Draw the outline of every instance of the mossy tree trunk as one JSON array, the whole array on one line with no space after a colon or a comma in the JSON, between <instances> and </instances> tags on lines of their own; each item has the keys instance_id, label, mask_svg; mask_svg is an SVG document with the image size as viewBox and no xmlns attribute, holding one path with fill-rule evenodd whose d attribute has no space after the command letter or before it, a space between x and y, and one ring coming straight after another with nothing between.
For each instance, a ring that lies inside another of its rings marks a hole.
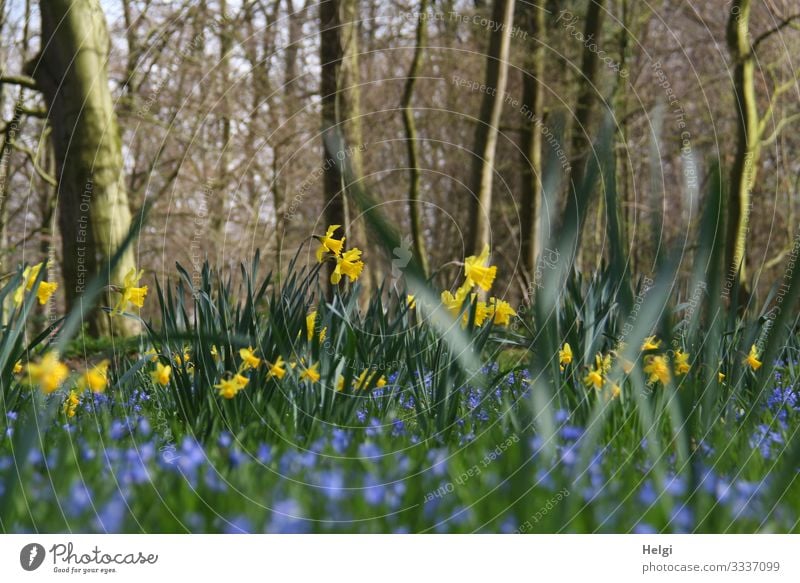
<instances>
[{"instance_id":1,"label":"mossy tree trunk","mask_svg":"<svg viewBox=\"0 0 800 583\"><path fill-rule=\"evenodd\" d=\"M419 149L417 143L417 133L412 102L416 80L421 68L427 36L427 17L428 0L420 0L420 16L417 26L414 52L406 80L401 105L406 136L406 145L409 169L409 189L408 210L409 214L413 249L425 277L429 275L429 270L422 217L419 199L420 193L420 186Z\"/></svg>"},{"instance_id":2,"label":"mossy tree trunk","mask_svg":"<svg viewBox=\"0 0 800 583\"><path fill-rule=\"evenodd\" d=\"M108 83L107 64L110 41L103 12L99 0L47 0L40 2L42 26L42 52L32 65L34 77L47 100L58 183L58 221L62 242L62 270L67 308L79 307L85 310L91 333L101 335L110 333L127 334L138 332L139 326L129 318L109 318L103 312L81 304L82 294L90 281L115 253L131 226L131 215L123 179L121 140ZM130 247L112 271L101 274L110 284L121 284L126 273L135 266L133 247ZM113 306L115 298L108 291L100 303Z\"/></svg>"},{"instance_id":3,"label":"mossy tree trunk","mask_svg":"<svg viewBox=\"0 0 800 583\"><path fill-rule=\"evenodd\" d=\"M492 15L492 20L496 25L496 30L491 31L486 67L485 86L494 90L487 90L483 95L480 113L476 128L473 151L474 160L470 185L471 189L471 239L469 246L474 254L480 254L484 246L489 244L491 227L490 222L492 202L492 191L496 148L508 74L508 59L515 4L515 0L494 0Z\"/></svg>"},{"instance_id":4,"label":"mossy tree trunk","mask_svg":"<svg viewBox=\"0 0 800 583\"><path fill-rule=\"evenodd\" d=\"M525 109L527 121L523 127L521 137L521 187L521 246L523 266L527 272L527 277L532 279L536 269L536 261L540 253L541 225L541 205L542 133L539 124L544 123L544 71L545 19L546 9L542 0L537 0L523 7L523 27L531 32L531 49L526 56L526 67L523 73L523 92L522 105Z\"/></svg>"},{"instance_id":5,"label":"mossy tree trunk","mask_svg":"<svg viewBox=\"0 0 800 583\"><path fill-rule=\"evenodd\" d=\"M750 0L734 0L729 16L727 28L727 41L734 67L733 76L737 129L736 152L730 175L730 192L728 204L726 251L727 276L732 286L739 282L745 294L747 286L745 266L746 242L749 220L751 191L755 181L757 164L760 153L761 138L759 130L759 116L757 108L754 77L755 65L749 34Z\"/></svg>"}]
</instances>

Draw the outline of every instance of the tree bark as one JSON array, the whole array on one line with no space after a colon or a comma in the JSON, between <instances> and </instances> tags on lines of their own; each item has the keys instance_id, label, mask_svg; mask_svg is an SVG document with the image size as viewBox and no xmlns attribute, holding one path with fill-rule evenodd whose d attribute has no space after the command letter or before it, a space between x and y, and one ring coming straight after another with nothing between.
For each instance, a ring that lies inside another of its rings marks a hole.
<instances>
[{"instance_id":1,"label":"tree bark","mask_svg":"<svg viewBox=\"0 0 800 583\"><path fill-rule=\"evenodd\" d=\"M337 97L343 54L341 36L340 0L322 0L319 5L321 78L320 83L322 127L324 140L326 134L337 131L338 112L337 107ZM346 225L346 202L342 187L343 180L337 167L323 142L323 170L324 215L328 224Z\"/></svg>"},{"instance_id":2,"label":"tree bark","mask_svg":"<svg viewBox=\"0 0 800 583\"><path fill-rule=\"evenodd\" d=\"M427 19L423 16L427 14L428 0L420 0L420 16L417 26L414 53L405 84L401 107L403 111L403 119L406 137L409 171L409 191L408 208L412 237L413 251L418 260L425 277L428 277L429 269L419 198L420 186L420 175L416 125L414 117L414 111L411 104L413 97L416 78L419 74L424 53L427 36Z\"/></svg>"},{"instance_id":3,"label":"tree bark","mask_svg":"<svg viewBox=\"0 0 800 583\"><path fill-rule=\"evenodd\" d=\"M508 59L515 0L494 0L492 18L495 23L499 23L496 30L492 31L487 56L485 83L487 88L493 88L484 92L478 123L476 127L473 152L475 157L472 168L471 186L472 190L471 219L471 239L470 246L474 254L480 254L484 246L489 244L494 164L499 127L508 75Z\"/></svg>"},{"instance_id":4,"label":"tree bark","mask_svg":"<svg viewBox=\"0 0 800 583\"><path fill-rule=\"evenodd\" d=\"M728 206L726 246L726 287L739 283L742 290L746 293L746 241L749 221L751 192L755 180L757 164L760 153L759 119L756 102L754 75L755 64L749 34L750 0L734 0L729 16L727 28L727 41L734 67L733 86L736 103L737 136L735 157L730 176L730 193Z\"/></svg>"},{"instance_id":5,"label":"tree bark","mask_svg":"<svg viewBox=\"0 0 800 583\"><path fill-rule=\"evenodd\" d=\"M526 28L532 33L532 49L526 56L526 69L522 75L523 84L522 105L527 121L523 127L521 138L521 240L522 262L528 278L532 277L536 270L536 262L541 250L541 228L539 223L541 214L542 133L539 126L544 120L544 54L545 16L546 11L543 0L538 0L524 6L523 21Z\"/></svg>"},{"instance_id":6,"label":"tree bark","mask_svg":"<svg viewBox=\"0 0 800 583\"><path fill-rule=\"evenodd\" d=\"M99 266L106 265L130 230L131 218L123 177L120 133L108 84L107 63L110 42L103 13L98 0L48 0L40 2L43 45L33 73L47 101L58 180L58 222L62 240L64 291L68 310L78 306L87 312L91 332L98 335L110 333L127 334L138 332L139 326L129 318L114 318L112 323L108 316L90 306L81 306L81 296L90 279L97 274ZM107 283L121 284L125 275L135 264L133 247L129 247L115 267L102 275ZM107 305L115 305L108 292L102 301Z\"/></svg>"}]
</instances>

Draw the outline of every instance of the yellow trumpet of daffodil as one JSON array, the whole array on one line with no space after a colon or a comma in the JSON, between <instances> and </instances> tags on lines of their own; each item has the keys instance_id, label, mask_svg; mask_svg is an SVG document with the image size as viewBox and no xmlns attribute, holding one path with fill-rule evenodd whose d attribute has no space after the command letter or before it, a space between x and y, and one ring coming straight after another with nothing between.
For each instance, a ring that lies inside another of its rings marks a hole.
<instances>
[{"instance_id":1,"label":"yellow trumpet of daffodil","mask_svg":"<svg viewBox=\"0 0 800 583\"><path fill-rule=\"evenodd\" d=\"M75 416L77 408L80 402L80 399L77 392L75 390L71 390L67 398L63 404L62 411L68 418L72 418Z\"/></svg>"},{"instance_id":2,"label":"yellow trumpet of daffodil","mask_svg":"<svg viewBox=\"0 0 800 583\"><path fill-rule=\"evenodd\" d=\"M139 281L143 276L143 269L137 272L135 268L131 268L124 278L122 286L117 291L122 295L114 310L118 314L122 314L128 306L130 304L142 309L148 290L148 286L138 286Z\"/></svg>"},{"instance_id":3,"label":"yellow trumpet of daffodil","mask_svg":"<svg viewBox=\"0 0 800 583\"><path fill-rule=\"evenodd\" d=\"M162 386L167 386L170 380L172 369L170 365L165 365L160 362L156 362L156 370L151 372L151 377L154 382Z\"/></svg>"},{"instance_id":4,"label":"yellow trumpet of daffodil","mask_svg":"<svg viewBox=\"0 0 800 583\"><path fill-rule=\"evenodd\" d=\"M510 318L516 316L516 312L507 301L501 300L496 298L492 298L489 303L489 309L493 318L493 322L495 325L508 326L510 323Z\"/></svg>"},{"instance_id":5,"label":"yellow trumpet of daffodil","mask_svg":"<svg viewBox=\"0 0 800 583\"><path fill-rule=\"evenodd\" d=\"M228 379L222 379L219 384L213 386L218 389L218 394L225 399L232 399L237 395L240 390L244 389L244 386L235 377Z\"/></svg>"},{"instance_id":6,"label":"yellow trumpet of daffodil","mask_svg":"<svg viewBox=\"0 0 800 583\"><path fill-rule=\"evenodd\" d=\"M270 364L267 376L270 377L274 377L278 379L283 379L286 373L285 363L281 356L279 355L274 363Z\"/></svg>"},{"instance_id":7,"label":"yellow trumpet of daffodil","mask_svg":"<svg viewBox=\"0 0 800 583\"><path fill-rule=\"evenodd\" d=\"M559 363L562 367L571 364L573 360L573 353L571 347L569 343L565 342L562 347L559 351Z\"/></svg>"},{"instance_id":8,"label":"yellow trumpet of daffodil","mask_svg":"<svg viewBox=\"0 0 800 583\"><path fill-rule=\"evenodd\" d=\"M682 376L686 374L690 371L691 367L688 361L690 356L689 353L685 352L681 350L677 350L675 354L675 360L674 367L676 376Z\"/></svg>"},{"instance_id":9,"label":"yellow trumpet of daffodil","mask_svg":"<svg viewBox=\"0 0 800 583\"><path fill-rule=\"evenodd\" d=\"M754 371L758 370L762 366L763 362L759 360L759 356L757 348L755 344L753 344L749 352L748 356L744 359L744 364L750 367Z\"/></svg>"},{"instance_id":10,"label":"yellow trumpet of daffodil","mask_svg":"<svg viewBox=\"0 0 800 583\"><path fill-rule=\"evenodd\" d=\"M340 256L336 258L336 265L331 275L331 283L335 285L340 282L342 275L346 275L352 283L357 280L364 268L364 264L360 258L362 251L356 247L345 252Z\"/></svg>"},{"instance_id":11,"label":"yellow trumpet of daffodil","mask_svg":"<svg viewBox=\"0 0 800 583\"><path fill-rule=\"evenodd\" d=\"M669 382L670 376L670 370L667 357L662 355L652 355L647 357L643 371L648 375L648 380L650 383L661 382L664 386Z\"/></svg>"},{"instance_id":12,"label":"yellow trumpet of daffodil","mask_svg":"<svg viewBox=\"0 0 800 583\"><path fill-rule=\"evenodd\" d=\"M78 380L78 386L84 390L88 389L95 393L103 393L107 387L108 381L108 370L110 362L107 358L98 364L85 371Z\"/></svg>"},{"instance_id":13,"label":"yellow trumpet of daffodil","mask_svg":"<svg viewBox=\"0 0 800 583\"><path fill-rule=\"evenodd\" d=\"M493 283L497 273L497 267L488 265L490 249L487 244L480 255L467 257L465 260L465 268L466 280L472 285L477 285L484 291L489 291Z\"/></svg>"},{"instance_id":14,"label":"yellow trumpet of daffodil","mask_svg":"<svg viewBox=\"0 0 800 583\"><path fill-rule=\"evenodd\" d=\"M14 297L14 302L17 306L21 305L26 291L31 291L36 280L44 264L43 262L36 265L26 267L23 272L22 282L15 292ZM40 305L46 304L58 288L58 284L54 282L41 281L37 290L37 297Z\"/></svg>"},{"instance_id":15,"label":"yellow trumpet of daffodil","mask_svg":"<svg viewBox=\"0 0 800 583\"><path fill-rule=\"evenodd\" d=\"M261 359L255 355L255 350L251 347L239 349L239 353L242 360L242 365L245 370L250 369L250 368L255 369L259 367L261 363Z\"/></svg>"},{"instance_id":16,"label":"yellow trumpet of daffodil","mask_svg":"<svg viewBox=\"0 0 800 583\"><path fill-rule=\"evenodd\" d=\"M300 375L300 380L307 380L313 383L320 381L321 376L318 370L319 366L319 363L317 363L305 369Z\"/></svg>"},{"instance_id":17,"label":"yellow trumpet of daffodil","mask_svg":"<svg viewBox=\"0 0 800 583\"><path fill-rule=\"evenodd\" d=\"M28 363L26 369L26 381L29 386L39 386L42 391L46 394L50 394L57 390L63 383L69 375L69 370L67 366L59 360L57 353L49 352L37 363Z\"/></svg>"},{"instance_id":18,"label":"yellow trumpet of daffodil","mask_svg":"<svg viewBox=\"0 0 800 583\"><path fill-rule=\"evenodd\" d=\"M337 257L341 255L345 238L339 239L333 238L333 235L342 225L331 225L324 236L315 236L320 242L320 244L316 251L316 258L319 263L323 261L327 252L333 253Z\"/></svg>"}]
</instances>

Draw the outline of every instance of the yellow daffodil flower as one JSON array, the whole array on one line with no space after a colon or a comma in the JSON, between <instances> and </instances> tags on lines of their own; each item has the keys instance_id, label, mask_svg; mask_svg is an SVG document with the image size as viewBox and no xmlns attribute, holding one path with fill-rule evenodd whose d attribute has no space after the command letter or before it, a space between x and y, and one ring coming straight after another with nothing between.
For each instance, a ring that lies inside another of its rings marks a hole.
<instances>
[{"instance_id":1,"label":"yellow daffodil flower","mask_svg":"<svg viewBox=\"0 0 800 583\"><path fill-rule=\"evenodd\" d=\"M493 297L490 301L490 307L493 318L494 325L508 326L510 323L510 318L517 315L515 311L507 301L497 299Z\"/></svg>"},{"instance_id":2,"label":"yellow daffodil flower","mask_svg":"<svg viewBox=\"0 0 800 583\"><path fill-rule=\"evenodd\" d=\"M355 388L361 390L366 388L374 378L380 374L376 371L372 371L369 369L365 369L357 378L355 384ZM375 382L375 388L381 388L385 386L387 382L384 376L379 376Z\"/></svg>"},{"instance_id":3,"label":"yellow daffodil flower","mask_svg":"<svg viewBox=\"0 0 800 583\"><path fill-rule=\"evenodd\" d=\"M681 376L686 374L690 371L691 367L688 361L690 354L681 350L677 350L675 354L675 360L674 367L676 376Z\"/></svg>"},{"instance_id":4,"label":"yellow daffodil flower","mask_svg":"<svg viewBox=\"0 0 800 583\"><path fill-rule=\"evenodd\" d=\"M245 388L249 382L249 378L237 372L232 378L233 381L236 382L241 389Z\"/></svg>"},{"instance_id":5,"label":"yellow daffodil flower","mask_svg":"<svg viewBox=\"0 0 800 583\"><path fill-rule=\"evenodd\" d=\"M754 371L758 370L763 364L759 359L758 351L754 343L753 344L747 357L745 358L744 363L748 366Z\"/></svg>"},{"instance_id":6,"label":"yellow daffodil flower","mask_svg":"<svg viewBox=\"0 0 800 583\"><path fill-rule=\"evenodd\" d=\"M210 354L214 362L217 363L219 362L219 353L217 348L216 345L212 345L210 349Z\"/></svg>"},{"instance_id":7,"label":"yellow daffodil flower","mask_svg":"<svg viewBox=\"0 0 800 583\"><path fill-rule=\"evenodd\" d=\"M251 368L255 369L259 367L261 363L261 359L255 355L255 350L251 347L240 349L239 353L241 358L243 362L243 368L246 370Z\"/></svg>"},{"instance_id":8,"label":"yellow daffodil flower","mask_svg":"<svg viewBox=\"0 0 800 583\"><path fill-rule=\"evenodd\" d=\"M583 380L584 384L588 387L593 387L596 389L601 389L604 383L604 379L600 371L596 368L590 370Z\"/></svg>"},{"instance_id":9,"label":"yellow daffodil flower","mask_svg":"<svg viewBox=\"0 0 800 583\"><path fill-rule=\"evenodd\" d=\"M235 378L228 379L222 379L219 384L213 386L218 389L218 394L225 399L233 399L238 393L238 392L244 388Z\"/></svg>"},{"instance_id":10,"label":"yellow daffodil flower","mask_svg":"<svg viewBox=\"0 0 800 583\"><path fill-rule=\"evenodd\" d=\"M489 291L496 276L497 270L497 266L488 266L489 256L489 247L487 245L479 256L470 256L465 259L465 272L467 281L472 285L477 285L484 291Z\"/></svg>"},{"instance_id":11,"label":"yellow daffodil flower","mask_svg":"<svg viewBox=\"0 0 800 583\"><path fill-rule=\"evenodd\" d=\"M406 298L406 303L410 311L416 308L416 300L414 296L409 294Z\"/></svg>"},{"instance_id":12,"label":"yellow daffodil flower","mask_svg":"<svg viewBox=\"0 0 800 583\"><path fill-rule=\"evenodd\" d=\"M314 310L307 315L306 318L307 340L310 341L312 340L316 327L317 316L318 314L316 310ZM319 332L319 338L320 342L323 342L326 336L327 330L327 326Z\"/></svg>"},{"instance_id":13,"label":"yellow daffodil flower","mask_svg":"<svg viewBox=\"0 0 800 583\"><path fill-rule=\"evenodd\" d=\"M361 252L357 247L344 252L340 257L336 257L336 266L331 274L331 283L335 285L340 282L342 275L346 275L352 283L357 280L361 273L364 267L364 263L360 260Z\"/></svg>"},{"instance_id":14,"label":"yellow daffodil flower","mask_svg":"<svg viewBox=\"0 0 800 583\"><path fill-rule=\"evenodd\" d=\"M24 369L22 363L18 360L14 365L13 370L13 374L21 374Z\"/></svg>"},{"instance_id":15,"label":"yellow daffodil flower","mask_svg":"<svg viewBox=\"0 0 800 583\"><path fill-rule=\"evenodd\" d=\"M726 375L724 373L720 372L718 372L718 382L721 383L726 379Z\"/></svg>"},{"instance_id":16,"label":"yellow daffodil flower","mask_svg":"<svg viewBox=\"0 0 800 583\"><path fill-rule=\"evenodd\" d=\"M63 383L69 375L69 370L67 366L60 361L56 353L50 352L45 355L38 363L28 363L26 369L26 381L29 386L39 386L42 391L46 394L50 394L57 390Z\"/></svg>"},{"instance_id":17,"label":"yellow daffodil flower","mask_svg":"<svg viewBox=\"0 0 800 583\"><path fill-rule=\"evenodd\" d=\"M340 225L331 225L324 236L314 236L321 242L316 252L316 259L320 264L324 259L325 253L330 252L334 254L338 258L341 254L345 238L339 239L333 238L333 234L340 228Z\"/></svg>"},{"instance_id":18,"label":"yellow daffodil flower","mask_svg":"<svg viewBox=\"0 0 800 583\"><path fill-rule=\"evenodd\" d=\"M319 364L318 362L310 367L305 369L300 375L300 380L306 380L310 381L314 383L319 381L321 377L320 373L318 372Z\"/></svg>"},{"instance_id":19,"label":"yellow daffodil flower","mask_svg":"<svg viewBox=\"0 0 800 583\"><path fill-rule=\"evenodd\" d=\"M280 355L278 356L275 362L270 365L268 372L268 377L275 377L280 380L283 379L286 373L285 363Z\"/></svg>"},{"instance_id":20,"label":"yellow daffodil flower","mask_svg":"<svg viewBox=\"0 0 800 583\"><path fill-rule=\"evenodd\" d=\"M657 350L660 346L661 342L657 339L655 335L646 338L643 342L641 349L642 351L653 350Z\"/></svg>"},{"instance_id":21,"label":"yellow daffodil flower","mask_svg":"<svg viewBox=\"0 0 800 583\"><path fill-rule=\"evenodd\" d=\"M68 418L72 418L75 416L77 408L80 402L80 399L77 392L75 390L71 390L67 398L63 404L62 411Z\"/></svg>"},{"instance_id":22,"label":"yellow daffodil flower","mask_svg":"<svg viewBox=\"0 0 800 583\"><path fill-rule=\"evenodd\" d=\"M645 374L649 375L648 381L652 383L659 382L665 385L669 382L670 376L670 372L668 360L666 356L660 355L658 356L652 355L647 357L644 369Z\"/></svg>"},{"instance_id":23,"label":"yellow daffodil flower","mask_svg":"<svg viewBox=\"0 0 800 583\"><path fill-rule=\"evenodd\" d=\"M108 370L110 362L107 358L98 364L85 371L78 380L78 386L82 389L87 389L95 393L103 393L107 387L108 381Z\"/></svg>"},{"instance_id":24,"label":"yellow daffodil flower","mask_svg":"<svg viewBox=\"0 0 800 583\"><path fill-rule=\"evenodd\" d=\"M156 362L156 370L151 372L151 377L155 383L159 384L162 386L168 386L170 379L172 370L171 366L162 364L161 362Z\"/></svg>"},{"instance_id":25,"label":"yellow daffodil flower","mask_svg":"<svg viewBox=\"0 0 800 583\"><path fill-rule=\"evenodd\" d=\"M137 273L136 268L131 268L124 278L123 285L117 290L121 294L121 298L115 308L115 312L119 314L123 314L129 303L139 308L143 306L148 290L147 286L138 287L138 282L143 276L143 269Z\"/></svg>"},{"instance_id":26,"label":"yellow daffodil flower","mask_svg":"<svg viewBox=\"0 0 800 583\"><path fill-rule=\"evenodd\" d=\"M571 364L573 360L573 353L571 347L566 341L563 345L561 350L559 350L559 361L560 365L565 366Z\"/></svg>"},{"instance_id":27,"label":"yellow daffodil flower","mask_svg":"<svg viewBox=\"0 0 800 583\"><path fill-rule=\"evenodd\" d=\"M58 288L58 284L44 281L42 281L39 286L37 293L37 297L40 305L46 304Z\"/></svg>"}]
</instances>

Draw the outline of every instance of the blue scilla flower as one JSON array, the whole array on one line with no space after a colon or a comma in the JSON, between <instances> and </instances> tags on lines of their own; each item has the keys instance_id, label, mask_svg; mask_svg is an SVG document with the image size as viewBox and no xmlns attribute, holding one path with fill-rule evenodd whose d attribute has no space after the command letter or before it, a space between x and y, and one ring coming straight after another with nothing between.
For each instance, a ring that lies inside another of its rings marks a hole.
<instances>
[{"instance_id":1,"label":"blue scilla flower","mask_svg":"<svg viewBox=\"0 0 800 583\"><path fill-rule=\"evenodd\" d=\"M359 423L364 423L367 417L367 413L365 409L363 408L359 408L356 412L356 417Z\"/></svg>"},{"instance_id":2,"label":"blue scilla flower","mask_svg":"<svg viewBox=\"0 0 800 583\"><path fill-rule=\"evenodd\" d=\"M14 411L9 411L6 415L6 416L9 421L13 421L17 420L18 416L18 413Z\"/></svg>"},{"instance_id":3,"label":"blue scilla flower","mask_svg":"<svg viewBox=\"0 0 800 583\"><path fill-rule=\"evenodd\" d=\"M76 518L84 514L92 505L92 496L88 485L80 479L72 484L69 491L68 500L64 506L67 513L71 518Z\"/></svg>"},{"instance_id":4,"label":"blue scilla flower","mask_svg":"<svg viewBox=\"0 0 800 583\"><path fill-rule=\"evenodd\" d=\"M692 511L687 505L675 505L671 511L670 524L674 532L683 533L689 532L694 527L694 516Z\"/></svg>"},{"instance_id":5,"label":"blue scilla flower","mask_svg":"<svg viewBox=\"0 0 800 583\"><path fill-rule=\"evenodd\" d=\"M677 476L668 476L665 481L665 491L673 496L683 496L686 492L686 482L684 478Z\"/></svg>"},{"instance_id":6,"label":"blue scilla flower","mask_svg":"<svg viewBox=\"0 0 800 583\"><path fill-rule=\"evenodd\" d=\"M144 417L140 417L137 426L137 431L140 436L145 437L150 436L151 432L151 426L148 420Z\"/></svg>"},{"instance_id":7,"label":"blue scilla flower","mask_svg":"<svg viewBox=\"0 0 800 583\"><path fill-rule=\"evenodd\" d=\"M651 525L647 523L643 522L638 522L633 528L633 534L656 534L658 531Z\"/></svg>"},{"instance_id":8,"label":"blue scilla flower","mask_svg":"<svg viewBox=\"0 0 800 583\"><path fill-rule=\"evenodd\" d=\"M240 515L229 519L226 519L223 528L223 534L249 534L254 532L252 523L248 517Z\"/></svg>"},{"instance_id":9,"label":"blue scilla flower","mask_svg":"<svg viewBox=\"0 0 800 583\"><path fill-rule=\"evenodd\" d=\"M658 497L657 493L650 479L644 481L637 494L637 498L642 505L649 506L654 504Z\"/></svg>"},{"instance_id":10,"label":"blue scilla flower","mask_svg":"<svg viewBox=\"0 0 800 583\"><path fill-rule=\"evenodd\" d=\"M270 463L272 459L272 453L270 445L265 443L261 443L257 448L256 457L259 462L265 465Z\"/></svg>"},{"instance_id":11,"label":"blue scilla flower","mask_svg":"<svg viewBox=\"0 0 800 583\"><path fill-rule=\"evenodd\" d=\"M331 470L329 471L324 471L319 474L319 486L323 495L332 500L341 500L346 496L347 492L345 488L345 481L342 472L338 470Z\"/></svg>"},{"instance_id":12,"label":"blue scilla flower","mask_svg":"<svg viewBox=\"0 0 800 583\"><path fill-rule=\"evenodd\" d=\"M223 492L227 490L227 484L221 477L217 469L211 466L206 466L203 473L203 483L212 491L219 492Z\"/></svg>"},{"instance_id":13,"label":"blue scilla flower","mask_svg":"<svg viewBox=\"0 0 800 583\"><path fill-rule=\"evenodd\" d=\"M112 423L109 431L109 435L112 440L119 440L128 435L129 429L127 425L119 420L115 419Z\"/></svg>"},{"instance_id":14,"label":"blue scilla flower","mask_svg":"<svg viewBox=\"0 0 800 583\"><path fill-rule=\"evenodd\" d=\"M276 502L272 510L269 523L267 527L267 532L273 534L295 534L308 532L310 528L311 523L303 518L302 508L296 500L290 498Z\"/></svg>"},{"instance_id":15,"label":"blue scilla flower","mask_svg":"<svg viewBox=\"0 0 800 583\"><path fill-rule=\"evenodd\" d=\"M367 437L375 437L379 435L381 431L381 422L375 418L371 418L368 426L365 432Z\"/></svg>"},{"instance_id":16,"label":"blue scilla flower","mask_svg":"<svg viewBox=\"0 0 800 583\"><path fill-rule=\"evenodd\" d=\"M387 489L386 486L371 473L367 473L364 477L362 495L367 504L371 506L377 506L385 502Z\"/></svg>"},{"instance_id":17,"label":"blue scilla flower","mask_svg":"<svg viewBox=\"0 0 800 583\"><path fill-rule=\"evenodd\" d=\"M336 453L340 455L344 453L349 446L350 440L350 436L348 432L340 428L333 428L331 436L331 446Z\"/></svg>"},{"instance_id":18,"label":"blue scilla flower","mask_svg":"<svg viewBox=\"0 0 800 583\"><path fill-rule=\"evenodd\" d=\"M230 432L226 431L222 431L219 435L217 442L219 447L226 448L230 447L233 441L233 438Z\"/></svg>"},{"instance_id":19,"label":"blue scilla flower","mask_svg":"<svg viewBox=\"0 0 800 583\"><path fill-rule=\"evenodd\" d=\"M433 476L439 478L444 476L447 474L448 468L447 450L443 448L436 448L428 451L427 460L430 465L430 471Z\"/></svg>"},{"instance_id":20,"label":"blue scilla flower","mask_svg":"<svg viewBox=\"0 0 800 583\"><path fill-rule=\"evenodd\" d=\"M230 450L228 454L228 459L230 464L232 468L237 468L249 461L249 457L243 452L238 448L235 447Z\"/></svg>"},{"instance_id":21,"label":"blue scilla flower","mask_svg":"<svg viewBox=\"0 0 800 583\"><path fill-rule=\"evenodd\" d=\"M392 437L398 437L406 434L406 430L404 421L399 419L395 419L392 424L392 431L391 433Z\"/></svg>"},{"instance_id":22,"label":"blue scilla flower","mask_svg":"<svg viewBox=\"0 0 800 583\"><path fill-rule=\"evenodd\" d=\"M561 438L567 441L575 441L579 439L583 434L583 428L571 425L562 425L560 432Z\"/></svg>"},{"instance_id":23,"label":"blue scilla flower","mask_svg":"<svg viewBox=\"0 0 800 583\"><path fill-rule=\"evenodd\" d=\"M112 496L101 508L94 520L95 530L106 533L120 533L127 514L127 504L118 490Z\"/></svg>"},{"instance_id":24,"label":"blue scilla flower","mask_svg":"<svg viewBox=\"0 0 800 583\"><path fill-rule=\"evenodd\" d=\"M290 450L283 454L279 462L279 471L284 475L291 475L299 473L303 470L313 468L317 461L317 455L311 451L301 452Z\"/></svg>"},{"instance_id":25,"label":"blue scilla flower","mask_svg":"<svg viewBox=\"0 0 800 583\"><path fill-rule=\"evenodd\" d=\"M379 446L373 442L369 441L368 442L364 442L359 445L358 452L359 457L366 460L374 461L378 461L382 453L382 452Z\"/></svg>"}]
</instances>

